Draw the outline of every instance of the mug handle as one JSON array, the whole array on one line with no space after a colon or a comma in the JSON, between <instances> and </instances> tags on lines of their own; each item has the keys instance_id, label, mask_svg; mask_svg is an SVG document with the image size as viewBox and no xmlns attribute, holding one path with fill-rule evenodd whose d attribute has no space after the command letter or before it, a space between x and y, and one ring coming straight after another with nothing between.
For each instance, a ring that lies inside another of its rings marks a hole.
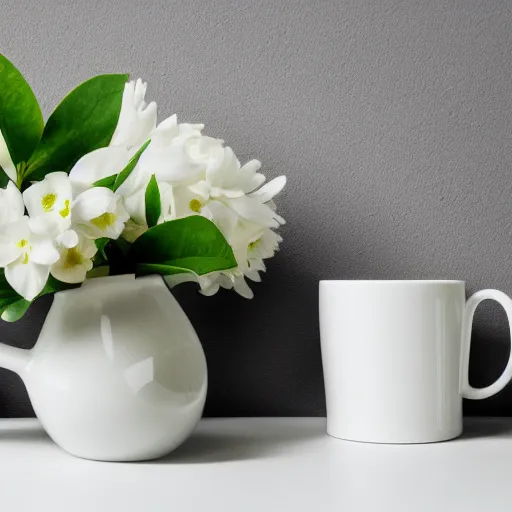
<instances>
[{"instance_id":1,"label":"mug handle","mask_svg":"<svg viewBox=\"0 0 512 512\"><path fill-rule=\"evenodd\" d=\"M469 383L469 362L473 317L476 309L483 300L491 299L499 303L504 309L507 315L511 336L512 334L512 299L502 292L497 290L490 289L478 291L467 300L463 316L461 358L461 393L464 398L478 400L490 397L502 390L509 382L512 378L512 349L505 369L499 378L492 384L483 388L473 388Z\"/></svg>"}]
</instances>

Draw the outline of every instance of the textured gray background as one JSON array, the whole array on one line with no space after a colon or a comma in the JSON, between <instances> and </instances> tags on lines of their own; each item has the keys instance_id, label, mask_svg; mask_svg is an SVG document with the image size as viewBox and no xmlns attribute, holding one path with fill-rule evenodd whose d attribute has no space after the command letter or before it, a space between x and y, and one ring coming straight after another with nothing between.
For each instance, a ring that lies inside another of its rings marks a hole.
<instances>
[{"instance_id":1,"label":"textured gray background","mask_svg":"<svg viewBox=\"0 0 512 512\"><path fill-rule=\"evenodd\" d=\"M208 358L211 381L206 413L214 415L315 415L325 413L317 317L317 281L321 278L465 278L469 291L494 286L512 295L512 196L512 9L509 1L460 0L374 1L299 0L145 1L101 0L81 2L0 0L0 49L17 64L33 87L47 115L63 95L86 78L103 72L128 72L149 80L149 97L159 102L161 118L175 112L185 121L206 123L208 133L224 138L243 160L258 157L269 177L286 174L290 181L278 204L289 223L282 231L285 241L251 303L226 292L212 298L201 297L188 287L177 294L202 338ZM483 306L477 314L470 375L474 385L487 384L499 373L509 352L505 315L497 306ZM34 344L51 301L43 300L17 325L0 324L0 340L27 348ZM32 414L24 387L16 376L0 370L0 417ZM467 414L512 415L512 385L493 399L465 404Z\"/></svg>"}]
</instances>

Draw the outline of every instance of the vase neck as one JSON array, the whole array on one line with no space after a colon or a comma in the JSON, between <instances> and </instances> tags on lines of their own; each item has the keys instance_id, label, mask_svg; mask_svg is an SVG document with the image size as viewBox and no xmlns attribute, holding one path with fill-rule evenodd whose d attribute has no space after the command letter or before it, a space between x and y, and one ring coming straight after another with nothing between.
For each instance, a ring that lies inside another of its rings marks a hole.
<instances>
[{"instance_id":1,"label":"vase neck","mask_svg":"<svg viewBox=\"0 0 512 512\"><path fill-rule=\"evenodd\" d=\"M82 283L81 288L88 288L102 286L107 286L133 282L135 281L135 274L122 274L124 275L108 276L87 279Z\"/></svg>"}]
</instances>

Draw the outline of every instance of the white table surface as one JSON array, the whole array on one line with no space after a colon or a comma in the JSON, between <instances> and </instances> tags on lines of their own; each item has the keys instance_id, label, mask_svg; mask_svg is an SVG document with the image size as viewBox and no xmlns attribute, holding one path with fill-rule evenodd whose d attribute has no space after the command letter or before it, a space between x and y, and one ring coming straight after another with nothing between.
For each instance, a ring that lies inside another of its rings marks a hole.
<instances>
[{"instance_id":1,"label":"white table surface","mask_svg":"<svg viewBox=\"0 0 512 512\"><path fill-rule=\"evenodd\" d=\"M373 445L336 440L325 435L325 418L259 418L255 419L203 419L194 435L180 448L165 459L144 463L113 463L93 462L72 457L59 449L44 433L35 419L0 420L0 508L1 512L48 511L54 512L151 511L182 512L192 511L223 512L313 511L362 512L370 511L417 512L465 511L496 512L512 511L512 419L467 419L465 436L457 440L432 445Z\"/></svg>"}]
</instances>

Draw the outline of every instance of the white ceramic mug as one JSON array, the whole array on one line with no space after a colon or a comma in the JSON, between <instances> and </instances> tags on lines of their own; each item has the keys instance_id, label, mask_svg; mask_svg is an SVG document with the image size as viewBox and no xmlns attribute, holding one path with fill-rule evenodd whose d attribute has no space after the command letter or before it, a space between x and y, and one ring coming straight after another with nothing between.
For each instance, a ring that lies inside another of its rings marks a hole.
<instances>
[{"instance_id":1,"label":"white ceramic mug","mask_svg":"<svg viewBox=\"0 0 512 512\"><path fill-rule=\"evenodd\" d=\"M464 281L320 281L320 320L321 344L327 407L327 431L332 436L348 440L385 443L420 443L441 441L457 437L462 431L462 398L479 399L490 397L503 389L512 377L512 353L503 373L493 385L479 389L471 387L468 381L468 369L472 322L475 309L482 300L493 299L505 308L510 325L512 320L512 300L502 292L495 290L484 290L476 293L466 302Z\"/></svg>"}]
</instances>

